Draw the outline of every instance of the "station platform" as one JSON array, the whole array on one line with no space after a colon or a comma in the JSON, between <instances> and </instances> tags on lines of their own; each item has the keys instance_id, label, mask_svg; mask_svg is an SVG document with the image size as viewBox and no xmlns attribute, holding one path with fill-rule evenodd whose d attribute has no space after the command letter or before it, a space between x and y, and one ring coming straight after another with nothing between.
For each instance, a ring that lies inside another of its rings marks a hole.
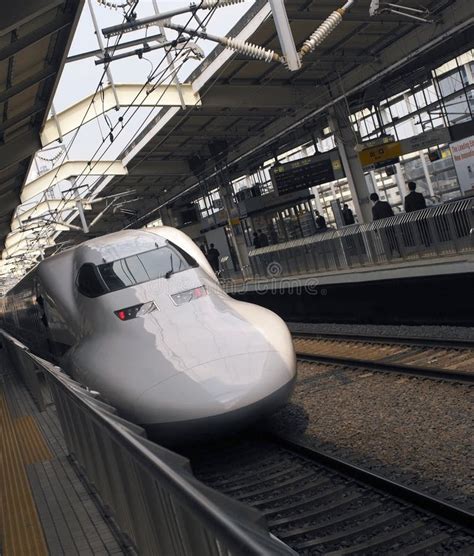
<instances>
[{"instance_id":1,"label":"station platform","mask_svg":"<svg viewBox=\"0 0 474 556\"><path fill-rule=\"evenodd\" d=\"M474 324L474 303L472 293L474 282L474 253L466 252L448 256L411 260L393 260L389 263L318 272L254 277L246 280L232 280L225 285L226 292L238 299L259 304L274 311L287 321L304 322L334 322L388 324L446 324L469 326Z\"/></svg>"},{"instance_id":2,"label":"station platform","mask_svg":"<svg viewBox=\"0 0 474 556\"><path fill-rule=\"evenodd\" d=\"M0 348L0 428L1 432L0 489L2 496L2 512L0 522L0 552L3 556L84 555L102 555L125 554L113 524L105 518L90 492L82 481L68 457L63 436L54 406L50 404L44 411L39 412L28 391L8 360L4 350Z\"/></svg>"}]
</instances>

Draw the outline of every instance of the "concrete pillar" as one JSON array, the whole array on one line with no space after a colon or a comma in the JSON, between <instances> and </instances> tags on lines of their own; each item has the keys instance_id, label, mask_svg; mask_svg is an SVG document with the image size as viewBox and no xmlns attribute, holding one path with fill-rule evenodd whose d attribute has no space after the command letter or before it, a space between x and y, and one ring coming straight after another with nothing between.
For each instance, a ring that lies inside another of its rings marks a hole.
<instances>
[{"instance_id":1,"label":"concrete pillar","mask_svg":"<svg viewBox=\"0 0 474 556\"><path fill-rule=\"evenodd\" d=\"M434 198L434 190L432 181L429 172L428 168L425 154L423 151L419 151L419 155L422 165L424 173L425 178L428 186L429 193L432 198Z\"/></svg>"},{"instance_id":2,"label":"concrete pillar","mask_svg":"<svg viewBox=\"0 0 474 556\"><path fill-rule=\"evenodd\" d=\"M232 185L228 183L227 187L223 187L221 183L219 186L219 194L225 210L228 224L231 234L231 240L237 259L240 269L249 264L249 262L245 240L243 233L237 234L235 228L236 227L241 225L236 223L235 227L233 223L239 220L237 207L233 201L232 192Z\"/></svg>"},{"instance_id":3,"label":"concrete pillar","mask_svg":"<svg viewBox=\"0 0 474 556\"><path fill-rule=\"evenodd\" d=\"M321 202L319 189L317 185L311 189L311 190L315 197L315 201L316 209L320 214L323 214L323 207Z\"/></svg>"},{"instance_id":4,"label":"concrete pillar","mask_svg":"<svg viewBox=\"0 0 474 556\"><path fill-rule=\"evenodd\" d=\"M369 198L370 193L361 164L359 160L358 154L354 149L357 143L354 130L350 121L347 115L347 108L344 104L339 104L330 110L330 127L334 131L336 142L342 163L347 177L350 190L355 211L358 217L359 222L372 222L371 204Z\"/></svg>"},{"instance_id":5,"label":"concrete pillar","mask_svg":"<svg viewBox=\"0 0 474 556\"><path fill-rule=\"evenodd\" d=\"M396 180L399 191L401 202L403 205L404 199L407 193L406 189L405 180L400 163L396 163L395 165L396 171Z\"/></svg>"}]
</instances>

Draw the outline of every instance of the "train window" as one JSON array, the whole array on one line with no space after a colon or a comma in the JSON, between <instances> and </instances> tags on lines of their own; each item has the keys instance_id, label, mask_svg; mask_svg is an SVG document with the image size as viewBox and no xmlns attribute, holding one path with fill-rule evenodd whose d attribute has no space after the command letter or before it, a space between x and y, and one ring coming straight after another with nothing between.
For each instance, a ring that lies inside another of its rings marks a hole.
<instances>
[{"instance_id":1,"label":"train window","mask_svg":"<svg viewBox=\"0 0 474 556\"><path fill-rule=\"evenodd\" d=\"M197 265L192 257L182 255L182 250L179 250L173 245L148 251L109 263L103 264L98 267L104 282L111 291L115 291L127 287L159 278L189 269Z\"/></svg>"},{"instance_id":2,"label":"train window","mask_svg":"<svg viewBox=\"0 0 474 556\"><path fill-rule=\"evenodd\" d=\"M95 265L89 263L81 266L77 280L77 286L80 293L88 297L97 297L107 292L107 291L101 281L96 268Z\"/></svg>"}]
</instances>

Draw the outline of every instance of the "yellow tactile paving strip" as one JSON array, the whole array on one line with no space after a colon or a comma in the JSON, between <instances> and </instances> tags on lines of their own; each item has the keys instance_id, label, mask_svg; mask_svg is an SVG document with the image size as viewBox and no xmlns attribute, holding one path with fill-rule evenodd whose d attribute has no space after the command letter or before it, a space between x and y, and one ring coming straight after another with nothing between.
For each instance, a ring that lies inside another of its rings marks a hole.
<instances>
[{"instance_id":1,"label":"yellow tactile paving strip","mask_svg":"<svg viewBox=\"0 0 474 556\"><path fill-rule=\"evenodd\" d=\"M3 394L0 393L0 488L1 497L0 533L2 552L3 556L40 556L47 555L48 551L42 528L31 491L26 470L28 464L51 459L51 455L33 418L29 416L13 419Z\"/></svg>"}]
</instances>

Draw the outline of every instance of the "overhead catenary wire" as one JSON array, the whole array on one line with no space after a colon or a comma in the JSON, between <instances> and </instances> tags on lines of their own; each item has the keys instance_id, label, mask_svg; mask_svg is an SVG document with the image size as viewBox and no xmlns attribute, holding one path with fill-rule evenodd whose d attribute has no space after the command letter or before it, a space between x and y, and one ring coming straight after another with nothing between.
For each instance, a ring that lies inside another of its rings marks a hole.
<instances>
[{"instance_id":1,"label":"overhead catenary wire","mask_svg":"<svg viewBox=\"0 0 474 556\"><path fill-rule=\"evenodd\" d=\"M38 201L44 200L47 201L47 193L56 180L59 169L62 163L67 157L71 148L75 141L79 132L82 127L87 116L92 107L98 92L107 73L108 65L105 65L104 69L98 84L81 121L72 138L62 155L62 160L58 166L54 175ZM138 3L139 0L134 0L130 4L130 11L124 15L125 19L132 13ZM117 39L113 47L112 47L114 51L123 36L121 34ZM17 215L20 223L20 231L22 224L21 215ZM51 225L49 221L47 225Z\"/></svg>"},{"instance_id":2,"label":"overhead catenary wire","mask_svg":"<svg viewBox=\"0 0 474 556\"><path fill-rule=\"evenodd\" d=\"M107 148L98 160L94 161L94 164L89 163L85 165L84 170L78 175L82 175L89 166L92 169L99 162L100 162L103 156L110 146L110 143ZM148 86L150 82L150 77L144 84L141 89L136 95L135 100L143 92L144 88ZM137 111L142 105L143 100L135 109L132 115L127 121L127 123L131 120ZM170 82L157 100L155 107L158 105L159 101L165 93L167 89L170 85ZM133 141L137 134L138 134L148 118L147 118L133 136L131 141ZM92 160L105 142L105 138L101 143L92 157ZM211 10L209 14L206 17L206 22L211 18L215 11L216 10ZM166 58L163 58L159 65L155 69L153 73L156 73L159 68L162 64ZM132 108L132 106L128 106L123 115L122 118ZM82 182L78 184L74 189L80 188L82 184L86 177L83 177ZM170 66L169 66L162 71L161 76L167 72ZM41 238L41 232L36 239L35 243L38 243ZM122 124L122 128L117 135L118 136L127 124ZM66 203L70 200L65 197L62 202ZM115 128L120 122L119 122L112 128L111 133ZM48 221L45 225L45 227L52 223ZM192 19L191 15L187 24L188 25ZM77 135L78 129L76 131L75 138ZM98 90L100 86L100 82L98 88ZM186 61L184 59L183 63ZM179 69L175 71L179 71L180 67ZM57 214L58 209L56 209Z\"/></svg>"}]
</instances>

